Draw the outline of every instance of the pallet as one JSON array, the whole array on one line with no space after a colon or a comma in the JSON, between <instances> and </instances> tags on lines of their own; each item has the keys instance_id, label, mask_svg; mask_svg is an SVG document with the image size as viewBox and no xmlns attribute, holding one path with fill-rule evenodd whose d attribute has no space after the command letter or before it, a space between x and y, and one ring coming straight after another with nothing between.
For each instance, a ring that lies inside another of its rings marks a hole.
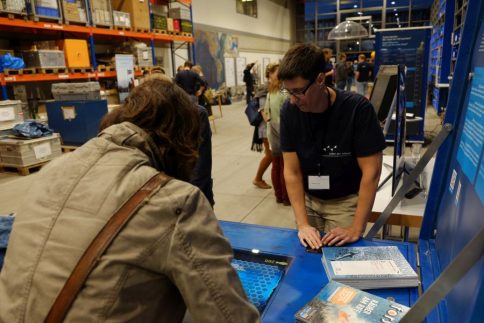
<instances>
[{"instance_id":1,"label":"pallet","mask_svg":"<svg viewBox=\"0 0 484 323\"><path fill-rule=\"evenodd\" d=\"M20 166L4 165L0 164L0 172L15 172L22 176L26 176L32 173L40 170L43 166L47 164L50 160L49 160L47 161L46 161L27 166Z\"/></svg>"},{"instance_id":2,"label":"pallet","mask_svg":"<svg viewBox=\"0 0 484 323\"><path fill-rule=\"evenodd\" d=\"M177 35L177 36L181 35L181 32L169 31L168 30L168 34L173 35Z\"/></svg>"},{"instance_id":3,"label":"pallet","mask_svg":"<svg viewBox=\"0 0 484 323\"><path fill-rule=\"evenodd\" d=\"M157 29L153 29L153 32L157 34L168 34L168 31L167 30Z\"/></svg>"},{"instance_id":4,"label":"pallet","mask_svg":"<svg viewBox=\"0 0 484 323\"><path fill-rule=\"evenodd\" d=\"M64 19L64 24L67 25L74 25L85 26L89 26L88 22L84 22L78 21L68 20Z\"/></svg>"},{"instance_id":5,"label":"pallet","mask_svg":"<svg viewBox=\"0 0 484 323\"><path fill-rule=\"evenodd\" d=\"M99 25L93 24L93 27L98 28L111 29L114 27L111 25Z\"/></svg>"},{"instance_id":6,"label":"pallet","mask_svg":"<svg viewBox=\"0 0 484 323\"><path fill-rule=\"evenodd\" d=\"M62 145L61 146L62 152L65 153L72 152L78 148L80 147L78 146Z\"/></svg>"},{"instance_id":7,"label":"pallet","mask_svg":"<svg viewBox=\"0 0 484 323\"><path fill-rule=\"evenodd\" d=\"M4 69L4 73L6 76L15 75L35 74L36 74L36 68L24 68L22 69Z\"/></svg>"},{"instance_id":8,"label":"pallet","mask_svg":"<svg viewBox=\"0 0 484 323\"><path fill-rule=\"evenodd\" d=\"M92 68L68 68L69 73L82 73L91 72L92 70Z\"/></svg>"},{"instance_id":9,"label":"pallet","mask_svg":"<svg viewBox=\"0 0 484 323\"><path fill-rule=\"evenodd\" d=\"M36 68L37 74L60 74L67 73L68 71L68 69L64 67L60 67L56 68Z\"/></svg>"},{"instance_id":10,"label":"pallet","mask_svg":"<svg viewBox=\"0 0 484 323\"><path fill-rule=\"evenodd\" d=\"M143 33L150 33L150 30L145 28L139 28L135 27L133 30L136 32Z\"/></svg>"},{"instance_id":11,"label":"pallet","mask_svg":"<svg viewBox=\"0 0 484 323\"><path fill-rule=\"evenodd\" d=\"M121 26L116 26L116 24L113 28L114 30L123 31L132 31L132 28L131 27Z\"/></svg>"},{"instance_id":12,"label":"pallet","mask_svg":"<svg viewBox=\"0 0 484 323\"><path fill-rule=\"evenodd\" d=\"M22 13L9 11L4 11L0 10L0 17L6 17L9 19L22 19L26 20L28 19L28 15L26 13Z\"/></svg>"},{"instance_id":13,"label":"pallet","mask_svg":"<svg viewBox=\"0 0 484 323\"><path fill-rule=\"evenodd\" d=\"M58 17L39 16L36 15L32 16L31 15L31 20L38 22L58 22L56 23L61 24L63 23L62 18Z\"/></svg>"},{"instance_id":14,"label":"pallet","mask_svg":"<svg viewBox=\"0 0 484 323\"><path fill-rule=\"evenodd\" d=\"M192 33L188 33L182 32L181 35L187 37L192 37Z\"/></svg>"},{"instance_id":15,"label":"pallet","mask_svg":"<svg viewBox=\"0 0 484 323\"><path fill-rule=\"evenodd\" d=\"M116 70L114 66L98 65L97 67L97 71L100 72L108 72Z\"/></svg>"}]
</instances>

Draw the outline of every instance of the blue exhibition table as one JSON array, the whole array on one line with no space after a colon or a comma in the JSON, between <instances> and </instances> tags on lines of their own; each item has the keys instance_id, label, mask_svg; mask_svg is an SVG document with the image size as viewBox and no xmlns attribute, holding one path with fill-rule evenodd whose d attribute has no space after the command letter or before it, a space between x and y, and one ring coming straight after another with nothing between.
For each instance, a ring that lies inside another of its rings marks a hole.
<instances>
[{"instance_id":1,"label":"blue exhibition table","mask_svg":"<svg viewBox=\"0 0 484 323\"><path fill-rule=\"evenodd\" d=\"M262 314L262 321L267 322L294 322L294 314L317 294L328 282L321 260L321 254L309 253L298 243L297 230L223 221L220 221L220 225L225 235L230 242L234 250L256 250L262 253L288 257L290 262L282 279ZM369 290L370 293L386 298L393 298L396 302L410 307L418 299L418 288L396 288L394 289L387 289ZM369 241L360 240L350 246L397 246L416 272L416 245L411 243L380 240Z\"/></svg>"}]
</instances>

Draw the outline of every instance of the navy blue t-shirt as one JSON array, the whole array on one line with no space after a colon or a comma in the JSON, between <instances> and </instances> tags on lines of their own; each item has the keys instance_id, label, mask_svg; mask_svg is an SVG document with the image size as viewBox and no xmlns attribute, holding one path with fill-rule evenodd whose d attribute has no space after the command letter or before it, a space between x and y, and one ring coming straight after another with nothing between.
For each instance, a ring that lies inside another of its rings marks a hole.
<instances>
[{"instance_id":1,"label":"navy blue t-shirt","mask_svg":"<svg viewBox=\"0 0 484 323\"><path fill-rule=\"evenodd\" d=\"M356 80L359 82L368 82L370 79L370 73L372 68L370 64L366 62L362 62L357 65L357 70L359 73L359 78Z\"/></svg>"},{"instance_id":2,"label":"navy blue t-shirt","mask_svg":"<svg viewBox=\"0 0 484 323\"><path fill-rule=\"evenodd\" d=\"M302 112L294 105L287 101L282 108L280 129L281 139L281 148L283 152L296 152L301 166L305 191L320 199L330 199L343 197L358 192L362 174L357 161L357 157L370 156L383 150L386 146L382 130L377 120L373 107L369 101L361 95L350 92L336 90L336 99L334 104L323 113L314 113ZM308 175L330 175L330 190L308 190Z\"/></svg>"}]
</instances>

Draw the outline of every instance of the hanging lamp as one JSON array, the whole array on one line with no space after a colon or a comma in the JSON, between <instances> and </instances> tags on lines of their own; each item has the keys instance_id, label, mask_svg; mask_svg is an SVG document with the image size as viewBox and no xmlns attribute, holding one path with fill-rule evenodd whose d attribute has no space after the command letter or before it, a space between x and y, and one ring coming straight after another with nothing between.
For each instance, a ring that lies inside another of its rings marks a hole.
<instances>
[{"instance_id":1,"label":"hanging lamp","mask_svg":"<svg viewBox=\"0 0 484 323\"><path fill-rule=\"evenodd\" d=\"M369 36L369 34L365 27L363 27L360 23L351 20L347 20L342 22L336 26L330 31L328 36L328 40L342 40L347 39L364 38Z\"/></svg>"}]
</instances>

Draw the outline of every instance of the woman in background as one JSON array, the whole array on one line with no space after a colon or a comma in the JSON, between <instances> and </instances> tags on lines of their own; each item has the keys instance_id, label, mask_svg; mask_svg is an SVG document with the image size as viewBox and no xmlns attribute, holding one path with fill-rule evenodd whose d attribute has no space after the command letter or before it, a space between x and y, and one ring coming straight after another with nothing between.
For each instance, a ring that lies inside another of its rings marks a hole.
<instances>
[{"instance_id":1,"label":"woman in background","mask_svg":"<svg viewBox=\"0 0 484 323\"><path fill-rule=\"evenodd\" d=\"M266 69L266 77L269 83L267 99L266 101L264 110L267 117L267 135L271 149L272 155L272 165L271 178L275 193L277 203L282 203L285 205L290 205L290 203L285 185L284 172L284 165L282 156L282 152L280 148L280 111L284 103L287 99L286 95L282 94L280 90L281 84L277 76L279 64L269 64Z\"/></svg>"}]
</instances>

